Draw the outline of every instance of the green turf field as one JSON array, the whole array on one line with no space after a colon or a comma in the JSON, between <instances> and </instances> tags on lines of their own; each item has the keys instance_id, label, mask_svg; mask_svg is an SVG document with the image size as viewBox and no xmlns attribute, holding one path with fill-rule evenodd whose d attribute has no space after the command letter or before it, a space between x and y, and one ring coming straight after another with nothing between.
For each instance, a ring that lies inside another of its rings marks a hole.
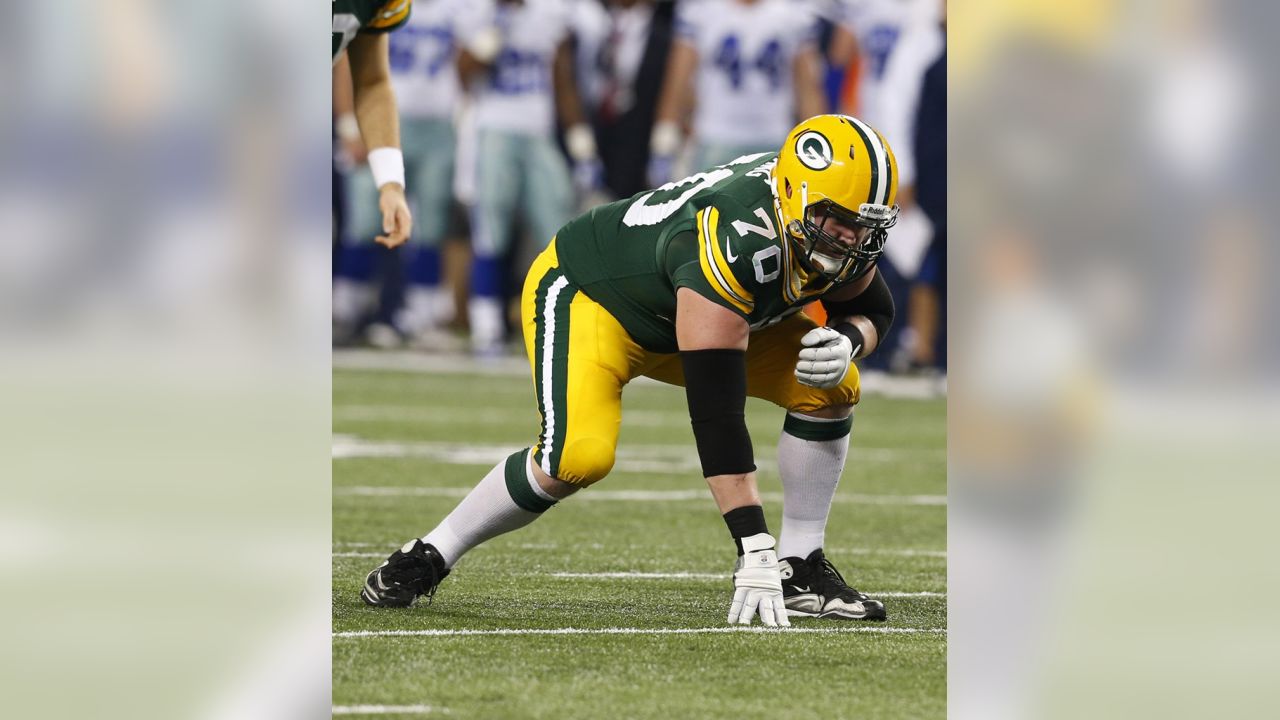
<instances>
[{"instance_id":1,"label":"green turf field","mask_svg":"<svg viewBox=\"0 0 1280 720\"><path fill-rule=\"evenodd\" d=\"M442 585L434 603L403 611L366 609L357 596L365 574L396 547L432 528L478 479L508 453L533 441L538 424L529 377L356 370L334 370L333 551L333 701L336 713L375 712L378 717L533 718L917 718L945 716L946 600L945 401L864 397L857 412L850 456L827 533L827 552L852 585L886 601L888 623L856 623L795 618L792 627L806 632L735 630L724 624L732 590L733 545L700 476L681 389L639 382L627 388L618 463L606 480L555 507L535 524L471 551ZM783 412L753 399L747 408L770 528L780 529L781 489L773 459Z\"/></svg>"}]
</instances>

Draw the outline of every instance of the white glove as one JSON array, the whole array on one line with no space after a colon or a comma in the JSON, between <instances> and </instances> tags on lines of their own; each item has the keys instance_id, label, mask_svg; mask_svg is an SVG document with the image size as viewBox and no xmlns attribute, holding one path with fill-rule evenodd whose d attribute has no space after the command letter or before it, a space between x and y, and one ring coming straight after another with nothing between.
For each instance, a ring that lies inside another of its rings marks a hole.
<instances>
[{"instance_id":1,"label":"white glove","mask_svg":"<svg viewBox=\"0 0 1280 720\"><path fill-rule=\"evenodd\" d=\"M790 626L783 598L779 565L775 549L775 539L767 534L763 533L742 538L744 554L738 559L733 576L735 591L727 622L748 625L757 613L765 626Z\"/></svg>"},{"instance_id":2,"label":"white glove","mask_svg":"<svg viewBox=\"0 0 1280 720\"><path fill-rule=\"evenodd\" d=\"M826 327L819 327L807 332L800 341L804 347L800 352L795 374L800 384L823 389L831 388L840 384L846 376L854 354L862 348L853 348L850 339L834 329Z\"/></svg>"}]
</instances>

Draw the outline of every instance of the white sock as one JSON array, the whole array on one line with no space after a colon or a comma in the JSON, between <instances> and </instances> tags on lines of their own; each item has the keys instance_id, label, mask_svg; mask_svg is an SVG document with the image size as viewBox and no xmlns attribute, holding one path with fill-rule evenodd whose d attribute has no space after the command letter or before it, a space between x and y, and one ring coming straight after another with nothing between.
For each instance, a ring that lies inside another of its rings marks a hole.
<instances>
[{"instance_id":1,"label":"white sock","mask_svg":"<svg viewBox=\"0 0 1280 720\"><path fill-rule=\"evenodd\" d=\"M504 339L505 331L503 319L503 306L499 299L491 297L473 296L468 303L468 309L472 341L473 347L477 350L488 350L500 345Z\"/></svg>"},{"instance_id":2,"label":"white sock","mask_svg":"<svg viewBox=\"0 0 1280 720\"><path fill-rule=\"evenodd\" d=\"M435 326L432 303L433 299L433 287L418 285L411 285L405 290L404 303L397 314L396 323L400 329L411 334L420 333Z\"/></svg>"},{"instance_id":3,"label":"white sock","mask_svg":"<svg viewBox=\"0 0 1280 720\"><path fill-rule=\"evenodd\" d=\"M409 333L418 333L441 327L452 319L454 312L451 289L438 285L415 285L410 285L405 294L405 303L397 319L400 327Z\"/></svg>"},{"instance_id":4,"label":"white sock","mask_svg":"<svg viewBox=\"0 0 1280 720\"><path fill-rule=\"evenodd\" d=\"M429 302L431 309L431 324L437 327L445 325L454 319L456 312L452 287L441 284L429 287L431 298Z\"/></svg>"},{"instance_id":5,"label":"white sock","mask_svg":"<svg viewBox=\"0 0 1280 720\"><path fill-rule=\"evenodd\" d=\"M530 467L527 449L514 454L494 467L436 528L421 539L437 548L444 558L447 567L452 567L465 552L492 538L528 525L555 503L555 499L539 487Z\"/></svg>"},{"instance_id":6,"label":"white sock","mask_svg":"<svg viewBox=\"0 0 1280 720\"><path fill-rule=\"evenodd\" d=\"M778 545L778 557L806 557L815 550L823 547L826 526L835 492L847 457L851 419L832 420L788 413L778 445L778 461L784 496L782 527Z\"/></svg>"},{"instance_id":7,"label":"white sock","mask_svg":"<svg viewBox=\"0 0 1280 720\"><path fill-rule=\"evenodd\" d=\"M353 323L359 320L361 316L370 310L376 300L376 294L371 284L340 277L333 280L332 313L334 320L340 323Z\"/></svg>"}]
</instances>

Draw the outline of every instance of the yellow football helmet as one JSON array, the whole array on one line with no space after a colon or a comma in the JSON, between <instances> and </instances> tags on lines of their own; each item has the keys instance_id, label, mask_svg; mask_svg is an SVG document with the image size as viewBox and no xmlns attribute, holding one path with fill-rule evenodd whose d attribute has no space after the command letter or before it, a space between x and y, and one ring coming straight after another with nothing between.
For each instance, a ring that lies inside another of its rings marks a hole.
<instances>
[{"instance_id":1,"label":"yellow football helmet","mask_svg":"<svg viewBox=\"0 0 1280 720\"><path fill-rule=\"evenodd\" d=\"M781 148L771 176L778 218L808 268L821 274L832 283L849 283L870 271L882 253L888 230L898 219L896 201L898 170L895 156L884 138L867 124L851 116L830 114L811 117L794 127Z\"/></svg>"}]
</instances>

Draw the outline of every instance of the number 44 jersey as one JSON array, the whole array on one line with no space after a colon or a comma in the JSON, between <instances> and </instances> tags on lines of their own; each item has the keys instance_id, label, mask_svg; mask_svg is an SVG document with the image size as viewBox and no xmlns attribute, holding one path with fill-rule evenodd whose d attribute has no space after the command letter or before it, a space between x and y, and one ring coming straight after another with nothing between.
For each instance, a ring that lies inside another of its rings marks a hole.
<instances>
[{"instance_id":1,"label":"number 44 jersey","mask_svg":"<svg viewBox=\"0 0 1280 720\"><path fill-rule=\"evenodd\" d=\"M744 317L753 330L764 328L800 310L802 306L832 287L802 265L783 233L775 208L770 176L777 153L742 156L731 162L620 201L598 207L566 224L557 235L556 248L563 273L581 290L611 313L643 349L661 353L678 352L675 333L676 291L684 286Z\"/></svg>"}]
</instances>

